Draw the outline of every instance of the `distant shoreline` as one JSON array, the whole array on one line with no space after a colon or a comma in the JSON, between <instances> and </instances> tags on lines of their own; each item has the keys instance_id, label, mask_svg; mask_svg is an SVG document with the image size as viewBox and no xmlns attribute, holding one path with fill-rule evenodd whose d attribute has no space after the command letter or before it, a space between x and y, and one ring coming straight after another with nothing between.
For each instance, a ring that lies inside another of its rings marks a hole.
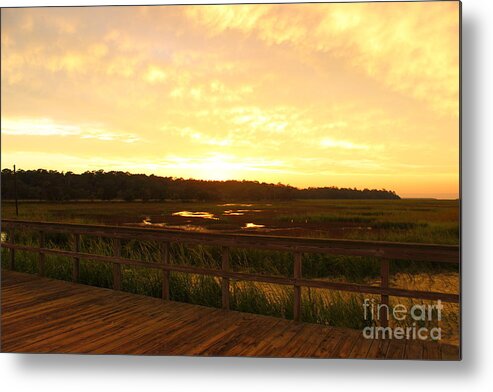
<instances>
[{"instance_id":1,"label":"distant shoreline","mask_svg":"<svg viewBox=\"0 0 493 392\"><path fill-rule=\"evenodd\" d=\"M194 200L164 199L166 200L153 199L149 200L137 199L130 201L122 199L102 200L104 199L84 199L62 200L30 199L19 199L18 203L174 203L178 202L189 203L199 203L210 202L212 201ZM301 199L279 200L272 200L268 199L262 200L250 200L246 199L234 200L228 200L234 202L240 202L244 203L249 202L256 203L271 202L310 201L314 200L349 201L374 201L378 200L395 201L459 201L461 198L433 198L427 197L419 198L410 198L402 197L399 199L339 199L335 198L319 199ZM15 199L2 199L1 203L15 203ZM216 202L224 202L224 200L220 201L216 200Z\"/></svg>"},{"instance_id":2,"label":"distant shoreline","mask_svg":"<svg viewBox=\"0 0 493 392\"><path fill-rule=\"evenodd\" d=\"M289 200L312 199L339 199L343 200L360 199L376 200L383 199L400 199L395 191L384 189L364 189L330 186L300 188L287 184L245 180L202 180L129 173L120 171L87 171L81 174L61 171L40 169L34 170L17 170L3 169L1 173L2 187L1 197L7 200L17 199L28 200L51 200L55 201L72 200L124 200L128 201L139 200L190 200L213 201L250 200Z\"/></svg>"}]
</instances>

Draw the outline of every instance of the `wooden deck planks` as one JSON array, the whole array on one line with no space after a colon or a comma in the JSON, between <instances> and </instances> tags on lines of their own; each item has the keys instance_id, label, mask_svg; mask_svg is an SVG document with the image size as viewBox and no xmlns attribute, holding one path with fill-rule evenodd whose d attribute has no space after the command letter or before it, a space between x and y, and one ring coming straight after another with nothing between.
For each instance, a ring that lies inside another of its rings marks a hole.
<instances>
[{"instance_id":1,"label":"wooden deck planks","mask_svg":"<svg viewBox=\"0 0 493 392\"><path fill-rule=\"evenodd\" d=\"M2 352L41 352L119 354L233 356L342 358L459 359L458 347L411 341L374 341L364 339L359 331L297 322L265 316L249 314L180 303L45 278L37 276L2 270L2 295L1 300Z\"/></svg>"}]
</instances>

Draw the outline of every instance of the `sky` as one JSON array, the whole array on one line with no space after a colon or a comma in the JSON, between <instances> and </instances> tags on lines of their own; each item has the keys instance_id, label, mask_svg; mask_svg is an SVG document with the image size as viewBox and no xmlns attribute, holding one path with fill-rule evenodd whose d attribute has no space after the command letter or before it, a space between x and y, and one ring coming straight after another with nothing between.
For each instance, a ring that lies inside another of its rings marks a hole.
<instances>
[{"instance_id":1,"label":"sky","mask_svg":"<svg viewBox=\"0 0 493 392\"><path fill-rule=\"evenodd\" d=\"M404 197L457 198L459 191L459 2L426 2L422 3L385 3L123 7L1 9L1 108L2 168L43 169L77 172L105 169L188 178L254 180L288 184L299 187L324 186L389 189Z\"/></svg>"}]
</instances>

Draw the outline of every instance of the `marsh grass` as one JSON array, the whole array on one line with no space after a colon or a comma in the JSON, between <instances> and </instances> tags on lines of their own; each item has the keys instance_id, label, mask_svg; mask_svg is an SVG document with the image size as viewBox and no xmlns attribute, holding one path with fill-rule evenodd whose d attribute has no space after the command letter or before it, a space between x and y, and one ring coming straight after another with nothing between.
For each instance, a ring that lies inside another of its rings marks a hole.
<instances>
[{"instance_id":1,"label":"marsh grass","mask_svg":"<svg viewBox=\"0 0 493 392\"><path fill-rule=\"evenodd\" d=\"M351 214L325 214L311 213L313 214L291 215L282 215L277 218L277 220L282 222L299 223L324 223L328 222L355 223L369 223L374 221L374 219Z\"/></svg>"},{"instance_id":2,"label":"marsh grass","mask_svg":"<svg viewBox=\"0 0 493 392\"><path fill-rule=\"evenodd\" d=\"M371 320L364 320L362 305L366 295L330 290L302 288L302 317L305 322L341 327L360 329L371 324ZM239 311L291 319L293 315L293 288L289 286L232 280L230 288L231 309ZM371 258L306 254L303 263L303 273L304 277L337 281L353 281L378 285L379 263L377 259ZM170 272L170 300L219 308L221 304L221 280L215 277L176 272ZM231 253L231 268L235 271L281 276L291 276L293 268L292 255L286 252L234 249ZM458 292L458 274L453 271L438 272L432 269L423 273L423 267L416 271L408 267L404 268L405 262L400 262L403 267L392 275L392 286L413 289ZM122 289L127 292L160 298L162 294L162 271L157 269L122 265ZM187 246L173 243L170 249L171 263L220 269L220 248L200 245ZM113 279L111 263L82 259L80 263L80 283L98 287L111 288ZM121 242L121 252L123 257L146 262L151 265L160 261L159 249L155 242L129 240ZM72 258L55 255L46 255L46 277L70 281L72 277ZM81 252L112 256L113 244L109 239L81 236ZM452 342L458 341L458 306L447 304L441 324L444 328L444 337ZM17 251L16 256L16 270L33 274L38 273L38 255L30 252ZM64 234L46 235L46 247L69 250L73 245L71 236ZM28 245L38 245L37 233L19 232L14 239ZM2 248L2 268L7 268L8 250ZM406 304L420 303L418 299L391 299Z\"/></svg>"},{"instance_id":3,"label":"marsh grass","mask_svg":"<svg viewBox=\"0 0 493 392\"><path fill-rule=\"evenodd\" d=\"M295 225L307 229L302 235L326 238L337 238L444 244L459 244L459 224L460 204L458 200L446 200L404 199L402 200L298 200L269 203L251 203L239 208L254 209L261 211L253 215L235 218L223 215L224 210L237 207L211 202L200 202L186 203L178 201L168 202L20 202L20 219L79 223L108 224L137 223L149 216L158 217L166 222L173 212L184 210L205 211L215 214L218 220L194 220L192 223L211 230L237 230L246 222L241 219L252 219L259 220L268 227ZM4 218L15 218L15 204L2 201L2 213ZM366 230L350 230L351 226L362 226Z\"/></svg>"},{"instance_id":4,"label":"marsh grass","mask_svg":"<svg viewBox=\"0 0 493 392\"><path fill-rule=\"evenodd\" d=\"M372 230L344 230L344 238L353 239L445 244L459 244L458 201L408 200L384 201L312 200L254 205L269 216L272 221L315 224L371 226ZM177 210L209 211L220 216L225 207L212 203L122 203L21 203L21 219L85 223L111 224L115 222L138 221L149 215L165 215ZM363 318L363 300L372 296L339 291L302 288L302 317L305 322L360 329L370 322ZM235 310L292 319L293 315L293 288L289 286L231 280L230 293L230 306ZM303 260L303 276L307 278L378 285L380 270L379 258L339 256L317 254L305 254ZM459 293L459 270L456 264L391 261L391 286L409 289ZM221 307L221 280L215 277L175 272L170 272L170 295L172 300L214 307ZM232 271L287 277L293 276L293 257L291 253L259 250L231 249L230 263ZM128 292L160 298L162 294L162 272L158 269L122 265L122 289ZM221 264L221 251L218 247L172 244L170 248L171 263L218 269ZM81 259L79 282L88 285L111 288L113 279L111 263ZM151 265L161 261L157 243L150 241L121 240L121 253L123 257L146 262ZM455 304L444 304L445 308L440 324L443 330L443 340L457 344L459 337L459 306ZM46 254L46 276L69 281L72 279L72 258ZM81 235L80 251L86 253L113 255L112 240ZM38 254L16 251L16 267L18 271L34 274L38 272ZM46 233L46 247L69 250L74 246L72 236L62 233ZM15 242L36 247L39 243L39 233L23 229L15 233ZM401 303L409 305L426 302L415 299L391 297L391 305ZM227 228L231 223L226 216L217 221L209 222L211 226ZM13 217L12 204L1 204L4 217ZM2 269L8 266L8 250L1 248ZM405 320L402 325L412 325L411 320Z\"/></svg>"},{"instance_id":5,"label":"marsh grass","mask_svg":"<svg viewBox=\"0 0 493 392\"><path fill-rule=\"evenodd\" d=\"M235 310L286 318L293 318L293 288L286 286L232 280L231 285L231 308ZM340 296L331 296L330 300L313 290L306 290L302 297L304 321L355 328L360 328L362 324L361 310L362 296L356 296L348 301ZM219 308L221 304L221 280L215 277L176 272L170 272L170 296L171 300ZM290 277L293 264L292 258L288 253L255 251L236 250L232 252L232 270ZM157 297L162 295L162 272L157 269L122 265L122 289L132 293ZM214 269L220 269L220 249L206 246L186 246L174 243L170 248L171 259L173 263L183 265L192 265ZM80 283L99 287L112 288L112 264L82 259L80 263ZM156 244L150 241L122 241L122 256L151 264L159 262L159 250ZM70 281L72 277L72 258L55 255L46 255L45 272L47 277ZM81 252L105 255L111 255L113 251L112 241L106 239L81 236ZM31 252L16 252L16 270L33 274L38 273L38 255ZM46 237L46 247L67 250L72 246L70 235L56 235ZM28 236L24 233L19 235L25 245L38 245L35 235ZM8 251L2 248L2 269L7 267ZM316 265L312 263L307 269L316 271ZM319 271L311 275L321 275ZM17 242L21 239L16 237Z\"/></svg>"}]
</instances>

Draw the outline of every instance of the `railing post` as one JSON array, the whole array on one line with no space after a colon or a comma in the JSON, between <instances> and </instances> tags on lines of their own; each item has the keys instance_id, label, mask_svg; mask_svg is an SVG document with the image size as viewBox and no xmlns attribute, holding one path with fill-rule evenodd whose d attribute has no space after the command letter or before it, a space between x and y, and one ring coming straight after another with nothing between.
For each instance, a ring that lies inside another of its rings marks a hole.
<instances>
[{"instance_id":1,"label":"railing post","mask_svg":"<svg viewBox=\"0 0 493 392\"><path fill-rule=\"evenodd\" d=\"M380 324L383 328L388 326L389 304L389 296L382 294L381 297L381 303L379 315ZM389 275L390 267L388 259L380 259L381 267L381 288L385 289L389 287Z\"/></svg>"},{"instance_id":2,"label":"railing post","mask_svg":"<svg viewBox=\"0 0 493 392\"><path fill-rule=\"evenodd\" d=\"M45 255L44 253L40 251L39 254L39 259L38 272L39 276L45 276ZM45 248L45 233L42 231L40 231L39 246L39 248Z\"/></svg>"},{"instance_id":3,"label":"railing post","mask_svg":"<svg viewBox=\"0 0 493 392\"><path fill-rule=\"evenodd\" d=\"M162 286L162 300L170 300L169 287L169 274L170 276L169 270L163 269ZM168 265L170 261L169 243L160 243L160 260L164 265Z\"/></svg>"},{"instance_id":4,"label":"railing post","mask_svg":"<svg viewBox=\"0 0 493 392\"><path fill-rule=\"evenodd\" d=\"M9 266L10 270L14 270L15 268L15 249L11 248L10 251L10 255ZM12 227L9 232L9 241L7 241L13 245L14 245L14 230Z\"/></svg>"},{"instance_id":5,"label":"railing post","mask_svg":"<svg viewBox=\"0 0 493 392\"><path fill-rule=\"evenodd\" d=\"M229 311L229 297L230 279L227 277L222 277L221 285L222 291L222 308ZM223 273L229 272L229 259L230 253L229 248L223 246L222 251L222 262L221 269Z\"/></svg>"},{"instance_id":6,"label":"railing post","mask_svg":"<svg viewBox=\"0 0 493 392\"><path fill-rule=\"evenodd\" d=\"M78 257L74 257L73 259L72 274L72 281L74 282L78 282L79 280L80 268L80 258ZM73 251L78 253L79 251L80 253L80 234L74 234L73 237L74 242L73 245Z\"/></svg>"},{"instance_id":7,"label":"railing post","mask_svg":"<svg viewBox=\"0 0 493 392\"><path fill-rule=\"evenodd\" d=\"M301 320L301 286L295 283L294 287L294 291L293 314L293 319L298 322ZM294 255L294 279L300 279L302 275L302 253L296 252Z\"/></svg>"},{"instance_id":8,"label":"railing post","mask_svg":"<svg viewBox=\"0 0 493 392\"><path fill-rule=\"evenodd\" d=\"M113 266L113 289L116 290L121 290L121 264L114 261ZM115 257L115 258L119 258L121 255L121 242L119 238L114 238L113 241L113 253Z\"/></svg>"}]
</instances>

